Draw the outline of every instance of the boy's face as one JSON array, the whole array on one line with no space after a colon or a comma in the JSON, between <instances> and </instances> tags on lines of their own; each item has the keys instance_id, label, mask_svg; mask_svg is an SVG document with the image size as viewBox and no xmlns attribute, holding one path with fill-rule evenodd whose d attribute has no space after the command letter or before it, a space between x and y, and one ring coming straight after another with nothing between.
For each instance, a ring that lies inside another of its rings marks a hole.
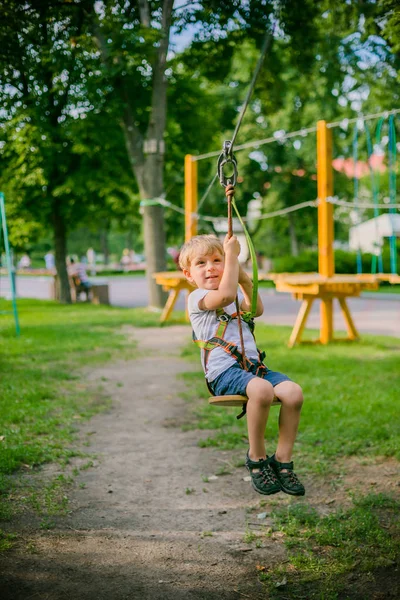
<instances>
[{"instance_id":1,"label":"boy's face","mask_svg":"<svg viewBox=\"0 0 400 600\"><path fill-rule=\"evenodd\" d=\"M193 257L189 270L184 270L183 272L190 283L195 284L199 289L214 290L218 289L224 269L224 258L218 250L210 254L198 254Z\"/></svg>"}]
</instances>

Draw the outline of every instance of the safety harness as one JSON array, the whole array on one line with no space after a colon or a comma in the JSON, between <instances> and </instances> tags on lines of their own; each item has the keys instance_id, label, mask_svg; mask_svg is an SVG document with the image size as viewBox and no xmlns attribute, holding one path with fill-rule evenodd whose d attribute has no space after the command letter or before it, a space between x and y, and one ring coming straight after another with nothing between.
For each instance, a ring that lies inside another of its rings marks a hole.
<instances>
[{"instance_id":1,"label":"safety harness","mask_svg":"<svg viewBox=\"0 0 400 600\"><path fill-rule=\"evenodd\" d=\"M204 351L204 368L206 369L210 353L214 348L219 347L236 360L242 369L250 370L257 376L267 372L267 368L263 363L265 356L265 352L261 352L257 347L259 361L255 366L252 361L245 356L244 359L236 344L225 340L224 337L228 324L233 320L238 318L238 313L228 314L221 308L216 310L219 323L216 331L213 337L208 340L198 340L193 330L192 335L194 343ZM254 338L254 319L251 312L244 312L240 311L239 315L242 321L246 322ZM244 403L241 414L237 416L238 420L246 414L246 407L247 403ZM215 395L206 379L207 386L211 394Z\"/></svg>"}]
</instances>

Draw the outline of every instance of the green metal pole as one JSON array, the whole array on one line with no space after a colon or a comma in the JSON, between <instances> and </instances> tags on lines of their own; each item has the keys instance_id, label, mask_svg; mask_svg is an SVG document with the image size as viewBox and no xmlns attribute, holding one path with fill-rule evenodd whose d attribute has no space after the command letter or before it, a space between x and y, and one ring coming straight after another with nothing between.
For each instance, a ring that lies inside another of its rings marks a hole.
<instances>
[{"instance_id":1,"label":"green metal pole","mask_svg":"<svg viewBox=\"0 0 400 600\"><path fill-rule=\"evenodd\" d=\"M20 334L20 330L17 307L16 301L16 297L15 282L12 274L12 270L13 266L12 264L9 244L7 227L5 211L5 205L4 194L0 191L0 209L3 232L4 242L6 254L7 267L9 276L11 292L12 296L12 304L15 323L16 333L18 337Z\"/></svg>"}]
</instances>

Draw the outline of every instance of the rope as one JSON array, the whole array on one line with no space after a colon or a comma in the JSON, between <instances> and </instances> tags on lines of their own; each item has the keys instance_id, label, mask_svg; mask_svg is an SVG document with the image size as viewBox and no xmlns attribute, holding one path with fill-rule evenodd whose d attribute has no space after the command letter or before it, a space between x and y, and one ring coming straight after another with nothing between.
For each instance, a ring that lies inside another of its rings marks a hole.
<instances>
[{"instance_id":1,"label":"rope","mask_svg":"<svg viewBox=\"0 0 400 600\"><path fill-rule=\"evenodd\" d=\"M353 152L354 174L353 180L354 188L354 199L358 221L360 221L360 213L358 193L359 193L359 186L358 177L356 172L358 159L358 121L356 121L354 129L353 142ZM360 235L358 227L356 231L357 239L357 274L362 274L362 259L360 247Z\"/></svg>"},{"instance_id":2,"label":"rope","mask_svg":"<svg viewBox=\"0 0 400 600\"><path fill-rule=\"evenodd\" d=\"M240 309L238 295L236 295L235 302L236 309L239 334L241 346L242 362L243 367L247 372L247 360L245 350L243 335L242 324L240 316ZM233 235L232 212L232 203L235 190L234 186L228 185L225 189L225 193L227 198L228 206L228 235L230 239Z\"/></svg>"},{"instance_id":3,"label":"rope","mask_svg":"<svg viewBox=\"0 0 400 600\"><path fill-rule=\"evenodd\" d=\"M376 128L375 137L376 135L376 143L379 148L381 145L381 136L382 128L385 118L381 117L378 122ZM375 174L376 178L377 197L379 201L380 179L380 172L378 169ZM378 267L380 272L383 272L383 263L382 254L380 253L378 260ZM379 207L379 203L377 206Z\"/></svg>"},{"instance_id":4,"label":"rope","mask_svg":"<svg viewBox=\"0 0 400 600\"><path fill-rule=\"evenodd\" d=\"M390 210L390 208L395 209L400 209L400 204L388 205L390 204L379 204L377 205L373 203L360 203L359 206L361 208L373 208L377 207L383 209ZM346 207L350 207L354 208L354 202L347 201L339 199L335 197L329 197L325 200L333 204Z\"/></svg>"},{"instance_id":5,"label":"rope","mask_svg":"<svg viewBox=\"0 0 400 600\"><path fill-rule=\"evenodd\" d=\"M365 121L364 126L367 142L368 164L371 182L372 194L373 194L374 210L375 226L376 240L380 239L379 238L379 227L377 219L379 215L379 210L378 206L379 202L378 193L377 178L376 174L372 168L371 159L373 153L373 149L371 137L367 123ZM381 249L379 246L378 255L373 252L372 259L371 270L374 275L377 271L377 260L378 262L379 273L383 271L381 264L382 264L382 256Z\"/></svg>"},{"instance_id":6,"label":"rope","mask_svg":"<svg viewBox=\"0 0 400 600\"><path fill-rule=\"evenodd\" d=\"M235 202L234 198L232 198L232 204L234 209L241 224L247 240L248 246L250 252L252 264L253 278L252 300L251 303L251 317L254 317L256 313L257 302L258 288L258 272L257 259L253 243L246 227L240 215Z\"/></svg>"},{"instance_id":7,"label":"rope","mask_svg":"<svg viewBox=\"0 0 400 600\"><path fill-rule=\"evenodd\" d=\"M318 199L303 202L292 206L267 213L258 217L258 220L273 218L277 216L281 216L308 207L317 207L319 203ZM360 202L358 206L361 208L372 209L376 208L394 211L400 209L400 204L381 204ZM167 208L169 208L183 215L185 214L185 210L179 207L163 198L155 198L151 200L151 205L159 204ZM326 201L336 205L347 207L354 207L354 203L349 201L341 200L336 197L328 197ZM222 217L217 217L192 213L192 217L211 222L220 221ZM240 219L243 224L247 221L247 217L240 217ZM141 201L139 205L146 205L148 201Z\"/></svg>"},{"instance_id":8,"label":"rope","mask_svg":"<svg viewBox=\"0 0 400 600\"><path fill-rule=\"evenodd\" d=\"M394 113L389 118L389 145L388 149L389 165L389 191L390 203L389 214L394 214L395 211L394 206L396 199L396 135L394 119ZM390 237L390 252L391 274L397 274L397 241L395 233L392 228L392 234Z\"/></svg>"},{"instance_id":9,"label":"rope","mask_svg":"<svg viewBox=\"0 0 400 600\"><path fill-rule=\"evenodd\" d=\"M336 128L334 127L342 126L345 121L347 125L361 120L363 121L370 120L381 117L387 118L390 115L394 115L399 113L400 109L394 109L389 111L383 111L379 113L365 115L363 116L361 115L357 117L350 119L343 119L342 121L332 122L327 124L327 128Z\"/></svg>"}]
</instances>

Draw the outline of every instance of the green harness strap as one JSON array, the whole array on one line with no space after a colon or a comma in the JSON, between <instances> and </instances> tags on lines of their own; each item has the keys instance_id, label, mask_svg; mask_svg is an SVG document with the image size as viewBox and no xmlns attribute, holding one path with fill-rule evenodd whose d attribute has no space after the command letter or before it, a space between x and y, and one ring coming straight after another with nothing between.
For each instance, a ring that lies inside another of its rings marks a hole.
<instances>
[{"instance_id":1,"label":"green harness strap","mask_svg":"<svg viewBox=\"0 0 400 600\"><path fill-rule=\"evenodd\" d=\"M258 290L258 268L256 255L254 246L249 233L240 215L235 202L234 197L232 197L231 203L242 226L248 245L252 262L253 280L253 288L251 305L250 318L254 317L256 313Z\"/></svg>"}]
</instances>

